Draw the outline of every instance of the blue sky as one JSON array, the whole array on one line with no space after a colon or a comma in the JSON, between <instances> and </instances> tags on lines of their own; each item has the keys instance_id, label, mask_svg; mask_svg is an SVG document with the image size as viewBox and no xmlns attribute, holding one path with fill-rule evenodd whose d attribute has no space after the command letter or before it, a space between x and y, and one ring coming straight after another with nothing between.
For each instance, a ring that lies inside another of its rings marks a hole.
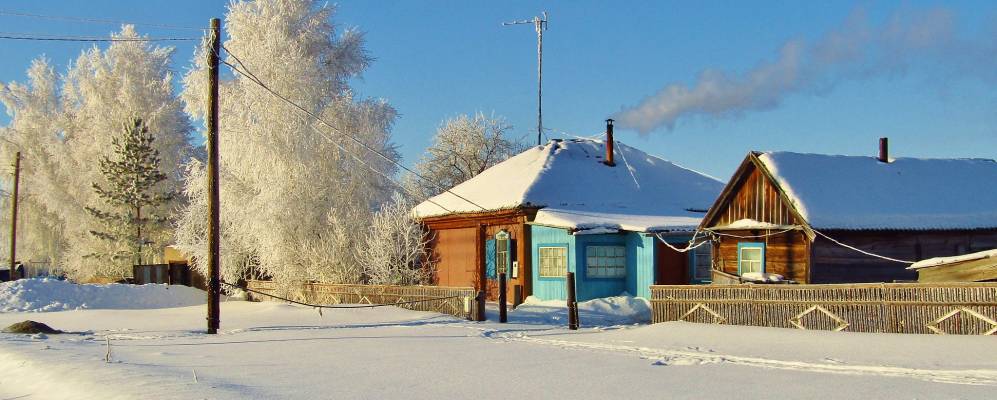
<instances>
[{"instance_id":1,"label":"blue sky","mask_svg":"<svg viewBox=\"0 0 997 400\"><path fill-rule=\"evenodd\" d=\"M589 136L602 131L605 118L652 95L669 84L693 85L705 68L737 76L778 58L783 44L793 39L812 44L828 31L839 29L857 10L867 13L871 25L883 23L895 15L941 7L953 17L956 33L990 46L997 40L997 3L989 2L782 2L628 2L584 1L564 2L342 1L334 22L366 31L369 51L378 60L353 86L363 96L386 98L401 113L392 134L408 165L416 161L443 119L462 113L482 112L506 117L519 136L535 141L536 97L535 34L531 26L502 27L501 21L529 18L543 10L550 12L550 29L545 33L544 122L552 137ZM944 57L889 73L839 77L831 73L816 90L791 91L769 107L714 117L699 115L680 116L672 129L659 128L643 135L634 130L617 129L618 140L725 180L749 150L782 150L843 154L876 154L878 136L889 136L893 156L997 158L997 80L945 69ZM205 25L210 17L223 15L227 1L33 1L7 0L0 3L0 10L195 26ZM61 70L89 44L3 41L0 51L0 81L22 81L30 60L44 54ZM2 32L80 35L108 34L117 27L0 16ZM194 44L179 43L173 64L179 73L188 66ZM192 32L139 27L139 31L154 36L189 36Z\"/></svg>"}]
</instances>

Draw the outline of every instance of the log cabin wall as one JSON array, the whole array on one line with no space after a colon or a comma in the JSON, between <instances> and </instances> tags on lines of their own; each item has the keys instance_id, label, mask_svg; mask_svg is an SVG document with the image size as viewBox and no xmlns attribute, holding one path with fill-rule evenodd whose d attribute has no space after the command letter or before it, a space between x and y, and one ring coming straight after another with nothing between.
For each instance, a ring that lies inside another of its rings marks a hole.
<instances>
[{"instance_id":1,"label":"log cabin wall","mask_svg":"<svg viewBox=\"0 0 997 400\"><path fill-rule=\"evenodd\" d=\"M738 243L744 242L765 243L764 259L764 272L782 275L786 278L802 283L810 283L808 273L810 258L810 243L806 235L800 230L795 230L763 238L746 239L721 236L719 243L714 243L714 267L728 274L738 275ZM776 233L780 231L754 230L725 230L723 233L741 236L757 236Z\"/></svg>"},{"instance_id":2,"label":"log cabin wall","mask_svg":"<svg viewBox=\"0 0 997 400\"><path fill-rule=\"evenodd\" d=\"M902 260L917 261L929 258L959 255L990 249L997 248L997 230L925 231L869 231L823 230L821 231L839 241L869 252ZM812 245L811 283L842 283L891 282L897 280L917 280L916 272L907 270L907 264L900 263L874 258L840 246L822 238L818 237Z\"/></svg>"}]
</instances>

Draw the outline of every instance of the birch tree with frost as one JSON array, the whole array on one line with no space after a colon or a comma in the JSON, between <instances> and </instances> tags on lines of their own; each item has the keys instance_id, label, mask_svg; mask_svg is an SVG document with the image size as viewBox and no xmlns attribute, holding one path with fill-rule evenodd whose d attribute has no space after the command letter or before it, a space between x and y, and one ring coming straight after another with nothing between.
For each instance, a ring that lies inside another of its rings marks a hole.
<instances>
[{"instance_id":1,"label":"birch tree with frost","mask_svg":"<svg viewBox=\"0 0 997 400\"><path fill-rule=\"evenodd\" d=\"M394 175L394 166L346 137L351 134L364 144L397 161L398 155L389 135L396 113L384 100L356 98L347 81L360 75L372 61L364 46L363 34L354 29L339 29L330 21L335 9L317 1L264 0L231 2L225 20L224 61L247 69L273 90L332 124L333 130L311 118L238 73L224 77L220 83L219 133L221 209L221 271L224 279L231 282L252 273L264 275L283 285L305 281L358 282L362 274L354 251L370 223L372 213L387 197L391 188L386 176ZM207 196L204 164L195 162L188 165L185 193L190 200L177 224L176 239L181 251L194 256L195 266L205 272ZM183 94L187 112L196 119L205 118L207 87L205 51L203 45L185 79Z\"/></svg>"},{"instance_id":2,"label":"birch tree with frost","mask_svg":"<svg viewBox=\"0 0 997 400\"><path fill-rule=\"evenodd\" d=\"M430 283L433 271L428 245L431 238L429 233L415 217L412 211L413 204L400 196L395 196L391 202L385 204L374 216L357 250L356 257L362 268L363 283L382 285L410 285Z\"/></svg>"},{"instance_id":3,"label":"birch tree with frost","mask_svg":"<svg viewBox=\"0 0 997 400\"><path fill-rule=\"evenodd\" d=\"M421 200L437 195L475 176L490 167L495 165L524 150L526 146L521 140L511 137L512 126L500 117L487 117L480 112L472 116L464 114L447 120L440 126L434 136L433 143L415 166L415 171L425 179L409 175L405 177L405 185L409 192L421 197Z\"/></svg>"}]
</instances>

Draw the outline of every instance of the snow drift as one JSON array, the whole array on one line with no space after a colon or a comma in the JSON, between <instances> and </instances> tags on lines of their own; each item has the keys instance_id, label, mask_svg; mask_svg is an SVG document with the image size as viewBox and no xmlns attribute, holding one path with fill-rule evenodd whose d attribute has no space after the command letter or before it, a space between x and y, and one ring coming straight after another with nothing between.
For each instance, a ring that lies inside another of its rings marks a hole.
<instances>
[{"instance_id":1,"label":"snow drift","mask_svg":"<svg viewBox=\"0 0 997 400\"><path fill-rule=\"evenodd\" d=\"M651 319L651 307L648 300L627 295L594 299L578 303L579 319L583 326L601 326L624 325L643 323L649 323ZM530 296L514 310L510 311L510 321L518 323L528 323L562 325L567 323L567 313L566 300L543 300Z\"/></svg>"},{"instance_id":2,"label":"snow drift","mask_svg":"<svg viewBox=\"0 0 997 400\"><path fill-rule=\"evenodd\" d=\"M0 312L43 312L88 309L145 309L179 307L206 304L206 293L198 289L185 286L157 284L138 285L116 284L80 284L49 278L40 279L24 279L12 282L0 283Z\"/></svg>"}]
</instances>

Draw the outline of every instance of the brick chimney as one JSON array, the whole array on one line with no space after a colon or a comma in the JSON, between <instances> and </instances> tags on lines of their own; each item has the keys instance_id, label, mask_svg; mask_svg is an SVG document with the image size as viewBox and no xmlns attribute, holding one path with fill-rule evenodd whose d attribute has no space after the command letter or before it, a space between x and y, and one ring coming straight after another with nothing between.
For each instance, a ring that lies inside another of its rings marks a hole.
<instances>
[{"instance_id":1,"label":"brick chimney","mask_svg":"<svg viewBox=\"0 0 997 400\"><path fill-rule=\"evenodd\" d=\"M615 166L614 157L614 148L613 125L614 119L606 119L606 142L605 146L606 150L606 154L604 163L609 166Z\"/></svg>"},{"instance_id":2,"label":"brick chimney","mask_svg":"<svg viewBox=\"0 0 997 400\"><path fill-rule=\"evenodd\" d=\"M879 139L879 154L878 161L885 163L889 163L888 138L884 137Z\"/></svg>"}]
</instances>

